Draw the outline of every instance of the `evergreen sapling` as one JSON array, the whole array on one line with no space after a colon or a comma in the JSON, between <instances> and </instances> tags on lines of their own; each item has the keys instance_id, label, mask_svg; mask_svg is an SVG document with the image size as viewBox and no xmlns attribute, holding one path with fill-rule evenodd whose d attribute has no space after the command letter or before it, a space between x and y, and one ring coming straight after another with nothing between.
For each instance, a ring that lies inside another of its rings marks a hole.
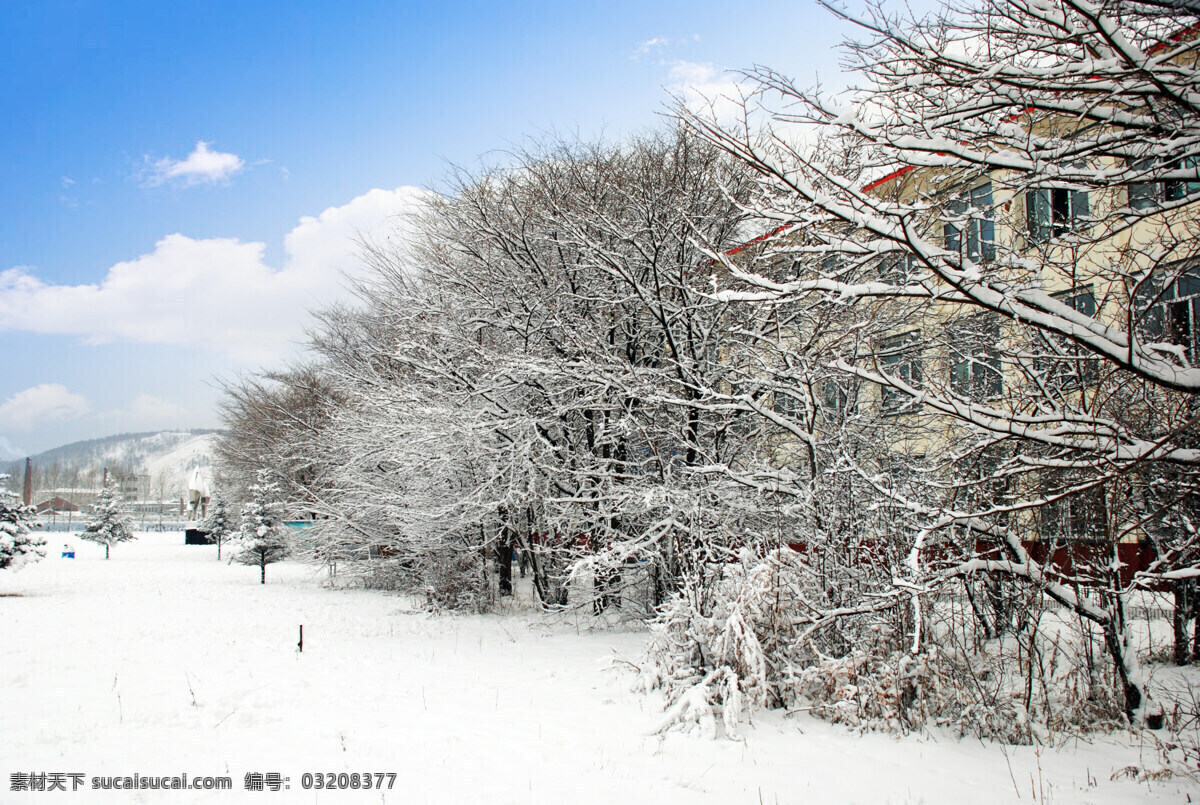
<instances>
[{"instance_id":1,"label":"evergreen sapling","mask_svg":"<svg viewBox=\"0 0 1200 805\"><path fill-rule=\"evenodd\" d=\"M33 507L23 505L18 495L0 486L0 569L17 569L26 564L40 560L45 555L44 538L39 534L35 534L31 530L41 526ZM11 476L0 473L0 485Z\"/></svg>"},{"instance_id":2,"label":"evergreen sapling","mask_svg":"<svg viewBox=\"0 0 1200 805\"><path fill-rule=\"evenodd\" d=\"M216 543L218 548L217 557L219 561L223 543L234 538L238 533L233 527L224 498L220 496L215 496L211 511L200 527L206 532L209 539Z\"/></svg>"},{"instance_id":3,"label":"evergreen sapling","mask_svg":"<svg viewBox=\"0 0 1200 805\"><path fill-rule=\"evenodd\" d=\"M230 560L260 568L260 583L265 584L265 569L267 565L279 561L285 557L288 551L286 526L284 522L282 495L278 484L270 480L266 471L259 471L257 483L250 486L251 499L243 508L240 528L239 549Z\"/></svg>"},{"instance_id":4,"label":"evergreen sapling","mask_svg":"<svg viewBox=\"0 0 1200 805\"><path fill-rule=\"evenodd\" d=\"M81 535L82 539L104 545L105 549L105 560L109 559L111 547L118 543L135 539L132 523L114 479L108 478L96 502L92 507L93 515Z\"/></svg>"}]
</instances>

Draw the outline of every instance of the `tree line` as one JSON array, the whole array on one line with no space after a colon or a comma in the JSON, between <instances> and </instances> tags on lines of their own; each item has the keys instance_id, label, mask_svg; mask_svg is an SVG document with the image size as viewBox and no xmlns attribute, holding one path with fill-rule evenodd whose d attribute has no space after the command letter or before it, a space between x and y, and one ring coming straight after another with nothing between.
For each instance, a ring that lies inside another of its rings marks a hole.
<instances>
[{"instance_id":1,"label":"tree line","mask_svg":"<svg viewBox=\"0 0 1200 805\"><path fill-rule=\"evenodd\" d=\"M680 106L672 126L618 143L546 142L516 153L495 169L459 174L403 226L405 246L362 243L371 271L355 284L357 303L317 311L307 363L227 383L219 460L229 490L247 489L264 469L282 485L294 514L313 519L303 549L333 575L421 595L435 608L487 610L512 591L515 552L545 608L640 609L655 625L641 679L669 693L664 728L683 721L734 733L745 705L802 706L849 725L910 729L930 721L1022 742L1048 731L1157 717L1137 656L1146 649L1186 663L1200 650L1196 351L1200 324L1200 32L1198 11L1187 3L993 0L914 21L875 6L862 19L831 9L860 35L847 45L858 86L831 97L764 67L743 74L742 116L734 122ZM1129 610L1164 592L1174 601L1173 634L1135 645Z\"/></svg>"}]
</instances>

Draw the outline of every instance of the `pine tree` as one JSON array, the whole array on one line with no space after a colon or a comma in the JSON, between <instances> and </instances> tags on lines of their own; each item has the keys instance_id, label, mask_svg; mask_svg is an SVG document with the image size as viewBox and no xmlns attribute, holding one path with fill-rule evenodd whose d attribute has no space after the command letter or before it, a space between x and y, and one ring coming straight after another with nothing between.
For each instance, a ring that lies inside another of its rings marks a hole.
<instances>
[{"instance_id":1,"label":"pine tree","mask_svg":"<svg viewBox=\"0 0 1200 805\"><path fill-rule=\"evenodd\" d=\"M37 519L33 507L23 505L17 495L6 488L0 487L0 570L9 568L16 569L23 565L37 561L45 556L45 540L41 535L32 533L31 529L40 527L40 523ZM0 474L0 484L7 480L8 475Z\"/></svg>"},{"instance_id":2,"label":"pine tree","mask_svg":"<svg viewBox=\"0 0 1200 805\"><path fill-rule=\"evenodd\" d=\"M222 496L214 496L211 512L201 525L202 530L206 532L208 538L217 544L218 548L217 559L221 559L221 549L224 542L232 539L237 532L233 528L225 501Z\"/></svg>"},{"instance_id":3,"label":"pine tree","mask_svg":"<svg viewBox=\"0 0 1200 805\"><path fill-rule=\"evenodd\" d=\"M278 483L271 481L268 472L260 469L257 482L249 487L252 498L243 508L240 529L239 551L230 559L242 564L259 566L260 570L260 583L265 584L265 569L267 565L283 559L288 551L286 526L283 521L283 507L282 494Z\"/></svg>"},{"instance_id":4,"label":"pine tree","mask_svg":"<svg viewBox=\"0 0 1200 805\"><path fill-rule=\"evenodd\" d=\"M135 539L131 520L126 510L123 499L117 487L115 480L110 477L101 491L96 503L92 506L93 516L81 534L82 539L104 545L106 561L110 556L111 545Z\"/></svg>"}]
</instances>

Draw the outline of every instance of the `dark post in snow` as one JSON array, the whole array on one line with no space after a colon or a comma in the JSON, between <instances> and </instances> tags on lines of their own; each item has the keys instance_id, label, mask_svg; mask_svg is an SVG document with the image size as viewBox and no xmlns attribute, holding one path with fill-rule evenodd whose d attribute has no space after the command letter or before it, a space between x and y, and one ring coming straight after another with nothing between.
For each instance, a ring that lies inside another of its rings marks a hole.
<instances>
[{"instance_id":1,"label":"dark post in snow","mask_svg":"<svg viewBox=\"0 0 1200 805\"><path fill-rule=\"evenodd\" d=\"M302 654L303 648L303 626L302 623L299 627L299 632L298 651Z\"/></svg>"},{"instance_id":2,"label":"dark post in snow","mask_svg":"<svg viewBox=\"0 0 1200 805\"><path fill-rule=\"evenodd\" d=\"M30 457L26 457L23 491L23 502L26 507L32 505L32 461Z\"/></svg>"}]
</instances>

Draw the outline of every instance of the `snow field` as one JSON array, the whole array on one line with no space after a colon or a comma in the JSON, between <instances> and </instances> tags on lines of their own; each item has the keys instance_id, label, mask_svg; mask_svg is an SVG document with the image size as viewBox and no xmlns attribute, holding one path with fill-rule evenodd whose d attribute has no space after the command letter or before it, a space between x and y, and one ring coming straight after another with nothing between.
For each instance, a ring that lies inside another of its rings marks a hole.
<instances>
[{"instance_id":1,"label":"snow field","mask_svg":"<svg viewBox=\"0 0 1200 805\"><path fill-rule=\"evenodd\" d=\"M268 566L266 585L259 585L257 569L215 561L215 547L183 546L180 533L166 533L115 546L107 563L102 548L76 540L76 560L59 559L62 535L49 534L47 560L0 579L0 803L42 802L50 793L8 791L13 772L82 772L89 787L92 776L159 775L229 775L233 791L77 791L69 802L154 803L271 801L278 803L753 803L1180 802L1199 793L1178 779L1149 786L1109 776L1138 759L1138 748L1109 739L1057 749L997 746L930 736L858 735L806 717L759 712L741 741L710 741L688 734L647 735L660 715L658 699L631 692L632 673L615 656L638 663L646 633L590 628L585 616L553 619L534 613L434 617L412 610L403 597L373 591L324 589L321 575L290 561ZM304 772L396 772L393 790L301 790ZM255 771L290 777L290 791L244 791L244 775ZM304 624L304 652L296 652L298 625Z\"/></svg>"}]
</instances>

